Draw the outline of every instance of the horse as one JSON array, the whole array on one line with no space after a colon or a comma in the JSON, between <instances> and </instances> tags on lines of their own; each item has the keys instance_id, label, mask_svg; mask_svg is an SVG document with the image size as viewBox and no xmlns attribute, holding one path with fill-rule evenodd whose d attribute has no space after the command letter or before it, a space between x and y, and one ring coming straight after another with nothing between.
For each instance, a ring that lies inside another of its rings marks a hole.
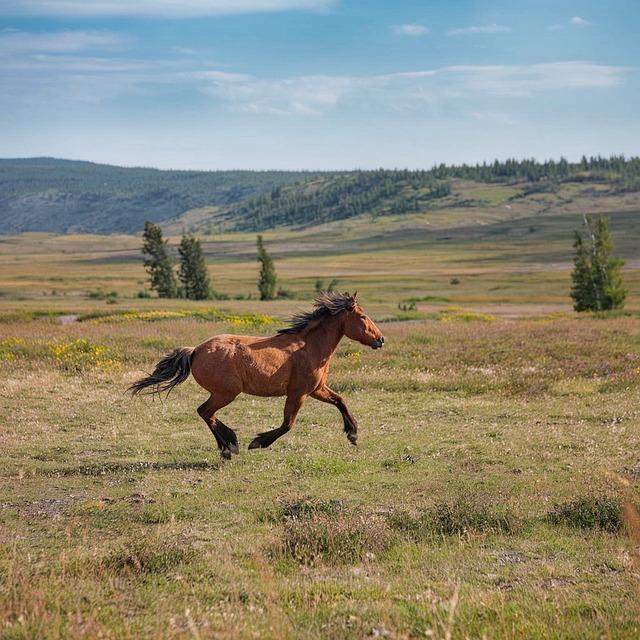
<instances>
[{"instance_id":1,"label":"horse","mask_svg":"<svg viewBox=\"0 0 640 640\"><path fill-rule=\"evenodd\" d=\"M293 428L296 417L308 397L336 406L342 416L346 435L352 446L357 444L358 424L346 405L344 398L327 386L329 363L342 338L347 337L373 349L380 349L385 343L384 336L358 303L357 294L329 292L321 294L315 299L311 311L295 314L288 325L269 338L227 334L215 335L194 348L186 347L178 348L161 359L151 374L136 381L128 389L133 395L170 393L172 389L192 375L196 382L212 395L196 410L214 435L223 460L239 453L238 440L235 432L216 417L216 412L228 405L241 393L265 397L286 397L283 422L280 427L259 434L249 443L248 449L266 448Z\"/></svg>"}]
</instances>

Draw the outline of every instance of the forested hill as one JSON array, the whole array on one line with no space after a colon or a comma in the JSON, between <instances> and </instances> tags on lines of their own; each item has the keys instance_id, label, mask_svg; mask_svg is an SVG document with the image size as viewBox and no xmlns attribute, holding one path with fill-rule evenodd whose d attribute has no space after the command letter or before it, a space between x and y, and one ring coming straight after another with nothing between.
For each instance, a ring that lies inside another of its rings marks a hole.
<instances>
[{"instance_id":1,"label":"forested hill","mask_svg":"<svg viewBox=\"0 0 640 640\"><path fill-rule=\"evenodd\" d=\"M595 183L608 185L608 193L620 193L640 190L640 158L627 159L621 156L584 158L579 163L570 163L566 160L541 162L533 160L509 160L487 164L451 166L442 164L426 171L392 170L357 171L309 180L285 187L278 187L233 208L231 217L237 230L263 230L285 225L305 226L353 217L365 213L375 216L425 212L435 207L472 206L478 203L452 193L451 180L462 180L488 184L498 183L520 185L521 189L517 196L537 192L555 193L564 182Z\"/></svg>"},{"instance_id":2,"label":"forested hill","mask_svg":"<svg viewBox=\"0 0 640 640\"><path fill-rule=\"evenodd\" d=\"M125 168L84 162L43 158L0 160L0 235L30 231L105 233L141 231L145 220L172 224L175 229L203 232L225 230L257 231L284 226L306 227L361 215L382 216L429 212L435 208L472 207L483 203L468 185L504 184L518 187L508 198L521 198L533 193L545 193L562 200L562 188L565 183L578 183L585 194L591 189L595 197L640 190L640 158L608 157L583 158L580 162L520 160L457 166L440 165L424 171L386 170L338 172L168 171L145 168ZM198 212L196 217L183 214L204 207L212 207Z\"/></svg>"},{"instance_id":3,"label":"forested hill","mask_svg":"<svg viewBox=\"0 0 640 640\"><path fill-rule=\"evenodd\" d=\"M242 171L168 171L146 168L126 168L80 161L61 160L50 158L30 158L26 159L0 159L0 233L4 234L31 231L105 233L120 232L139 232L142 228L145 220L163 221L179 215L190 209L207 205L229 206L280 186L315 177L314 173L272 171L264 172Z\"/></svg>"}]
</instances>

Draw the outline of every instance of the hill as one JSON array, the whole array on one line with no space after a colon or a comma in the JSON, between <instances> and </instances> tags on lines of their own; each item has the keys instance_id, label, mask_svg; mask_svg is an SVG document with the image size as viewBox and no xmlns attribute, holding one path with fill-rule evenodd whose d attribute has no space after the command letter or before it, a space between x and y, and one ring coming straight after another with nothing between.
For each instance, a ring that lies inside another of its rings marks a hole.
<instances>
[{"instance_id":1,"label":"hill","mask_svg":"<svg viewBox=\"0 0 640 640\"><path fill-rule=\"evenodd\" d=\"M0 160L0 235L39 230L58 233L133 233L141 231L145 220L160 222L169 233L239 231L253 232L284 227L303 228L364 216L375 218L417 215L435 216L447 211L458 217L461 210L475 216L479 210L494 209L542 213L562 210L570 202L578 202L584 212L606 209L612 197L618 199L610 205L617 208L628 195L640 191L640 158L584 158L579 162L521 160L454 166L440 165L428 170L384 170L339 172L167 171L145 168L128 168L49 158Z\"/></svg>"},{"instance_id":2,"label":"hill","mask_svg":"<svg viewBox=\"0 0 640 640\"><path fill-rule=\"evenodd\" d=\"M147 168L126 168L80 161L63 160L51 158L0 159L0 235L28 231L112 233L117 232L137 232L142 228L145 220L162 221L173 218L189 210L206 205L220 205L229 206L265 191L314 175L300 172L204 171L165 171Z\"/></svg>"},{"instance_id":3,"label":"hill","mask_svg":"<svg viewBox=\"0 0 640 640\"><path fill-rule=\"evenodd\" d=\"M495 162L491 164L453 166L441 165L427 171L390 170L358 171L314 179L275 189L233 207L230 216L235 230L258 231L283 226L310 226L355 217L365 213L374 217L427 212L442 208L477 207L494 204L475 187L482 185L504 185L513 188L507 199L516 200L543 193L559 198L564 184L573 183L583 186L582 192L598 196L618 195L640 190L640 159L619 157L604 158L595 157L571 164L564 159L540 163L533 160Z\"/></svg>"}]
</instances>

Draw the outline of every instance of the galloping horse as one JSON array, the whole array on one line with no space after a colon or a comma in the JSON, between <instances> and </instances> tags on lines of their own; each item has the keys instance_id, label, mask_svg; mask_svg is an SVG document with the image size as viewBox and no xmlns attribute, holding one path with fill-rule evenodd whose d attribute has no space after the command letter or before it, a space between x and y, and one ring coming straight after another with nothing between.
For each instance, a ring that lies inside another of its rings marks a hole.
<instances>
[{"instance_id":1,"label":"galloping horse","mask_svg":"<svg viewBox=\"0 0 640 640\"><path fill-rule=\"evenodd\" d=\"M343 336L376 349L383 347L385 337L358 304L357 294L324 293L315 299L313 310L293 316L290 326L269 337L256 337L224 334L215 336L194 348L185 347L177 349L159 361L152 374L137 381L128 388L133 394L169 392L192 374L198 384L212 394L197 410L215 437L222 457L228 459L239 452L236 433L215 416L216 412L230 403L241 393L267 397L286 396L283 421L281 427L258 434L249 445L249 449L266 448L292 428L298 413L308 396L333 405L341 412L347 437L354 446L357 442L357 423L340 395L326 385L330 360Z\"/></svg>"}]
</instances>

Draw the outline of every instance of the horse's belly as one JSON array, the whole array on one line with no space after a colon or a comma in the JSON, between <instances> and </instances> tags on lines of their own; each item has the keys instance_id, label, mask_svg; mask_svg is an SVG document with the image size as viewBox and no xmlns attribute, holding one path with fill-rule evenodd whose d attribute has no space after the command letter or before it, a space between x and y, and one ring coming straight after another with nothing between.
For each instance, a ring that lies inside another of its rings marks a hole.
<instances>
[{"instance_id":1,"label":"horse's belly","mask_svg":"<svg viewBox=\"0 0 640 640\"><path fill-rule=\"evenodd\" d=\"M254 361L245 369L243 377L243 392L252 395L269 397L270 396L281 396L286 395L289 382L289 374L288 367L284 365L277 366L277 365Z\"/></svg>"}]
</instances>

